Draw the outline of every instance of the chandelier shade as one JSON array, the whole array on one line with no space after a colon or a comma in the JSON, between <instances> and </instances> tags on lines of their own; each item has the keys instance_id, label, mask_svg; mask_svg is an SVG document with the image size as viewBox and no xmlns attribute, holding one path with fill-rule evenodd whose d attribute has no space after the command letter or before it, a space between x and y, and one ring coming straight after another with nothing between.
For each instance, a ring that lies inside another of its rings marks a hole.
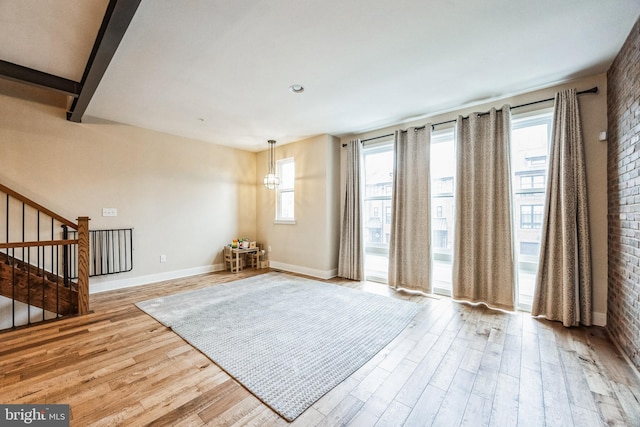
<instances>
[{"instance_id":1,"label":"chandelier shade","mask_svg":"<svg viewBox=\"0 0 640 427\"><path fill-rule=\"evenodd\" d=\"M280 178L276 175L275 170L275 140L268 140L269 148L269 154L268 173L263 177L263 182L266 188L271 189L275 189L279 186L280 182Z\"/></svg>"}]
</instances>

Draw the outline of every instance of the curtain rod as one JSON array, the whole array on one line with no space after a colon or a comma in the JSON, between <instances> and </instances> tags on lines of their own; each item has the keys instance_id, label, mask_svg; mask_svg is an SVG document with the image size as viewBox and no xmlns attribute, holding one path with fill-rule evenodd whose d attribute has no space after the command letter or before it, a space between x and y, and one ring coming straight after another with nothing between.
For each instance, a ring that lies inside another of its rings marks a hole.
<instances>
[{"instance_id":1,"label":"curtain rod","mask_svg":"<svg viewBox=\"0 0 640 427\"><path fill-rule=\"evenodd\" d=\"M531 102L510 107L510 111L511 110L550 101L554 101L555 97L541 100ZM598 92L598 88L597 86L590 89L577 92L577 95L588 94L592 93L594 94ZM361 140L362 143L378 139L394 136L394 132L390 134L384 135ZM433 124L431 124L432 130L436 126L451 123L455 123L457 119L449 120ZM416 130L420 129L424 129L427 125L422 125L424 126L415 127ZM484 115L489 113L481 113L478 115ZM348 144L342 144L342 147L344 147ZM468 116L462 118L467 120ZM502 111L500 109L496 111Z\"/></svg>"}]
</instances>

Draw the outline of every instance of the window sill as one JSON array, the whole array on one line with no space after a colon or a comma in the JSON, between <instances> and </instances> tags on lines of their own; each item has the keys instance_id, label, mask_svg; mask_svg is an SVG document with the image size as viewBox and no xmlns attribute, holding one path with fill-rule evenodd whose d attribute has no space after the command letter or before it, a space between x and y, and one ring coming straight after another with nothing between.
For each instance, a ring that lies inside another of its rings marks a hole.
<instances>
[{"instance_id":1,"label":"window sill","mask_svg":"<svg viewBox=\"0 0 640 427\"><path fill-rule=\"evenodd\" d=\"M294 220L276 220L275 219L274 224L289 225L295 225L296 223L296 221Z\"/></svg>"}]
</instances>

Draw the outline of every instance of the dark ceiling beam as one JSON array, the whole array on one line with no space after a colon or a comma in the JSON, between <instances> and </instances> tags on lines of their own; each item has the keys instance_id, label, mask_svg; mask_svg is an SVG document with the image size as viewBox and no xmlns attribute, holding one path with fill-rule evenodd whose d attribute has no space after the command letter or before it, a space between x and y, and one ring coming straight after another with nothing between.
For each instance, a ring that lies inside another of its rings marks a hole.
<instances>
[{"instance_id":1,"label":"dark ceiling beam","mask_svg":"<svg viewBox=\"0 0 640 427\"><path fill-rule=\"evenodd\" d=\"M27 84L57 91L69 95L76 97L80 94L81 84L77 82L50 74L37 70L9 62L0 60L0 77Z\"/></svg>"},{"instance_id":2,"label":"dark ceiling beam","mask_svg":"<svg viewBox=\"0 0 640 427\"><path fill-rule=\"evenodd\" d=\"M74 122L80 122L91 100L131 21L139 5L142 0L110 0L108 5L99 31L81 81L82 87L79 96L75 98L67 115L68 120Z\"/></svg>"}]
</instances>

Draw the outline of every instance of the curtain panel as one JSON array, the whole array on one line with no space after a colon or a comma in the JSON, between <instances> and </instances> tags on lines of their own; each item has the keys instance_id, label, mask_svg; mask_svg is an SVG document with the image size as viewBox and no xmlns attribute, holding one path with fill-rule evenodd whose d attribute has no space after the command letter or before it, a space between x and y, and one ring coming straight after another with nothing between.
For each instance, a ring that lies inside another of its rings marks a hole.
<instances>
[{"instance_id":1,"label":"curtain panel","mask_svg":"<svg viewBox=\"0 0 640 427\"><path fill-rule=\"evenodd\" d=\"M427 293L431 292L430 259L431 232L430 227L430 146L431 124L420 128L410 128L406 131L396 131L394 145L394 163L389 255L388 283L390 287L421 291Z\"/></svg>"},{"instance_id":2,"label":"curtain panel","mask_svg":"<svg viewBox=\"0 0 640 427\"><path fill-rule=\"evenodd\" d=\"M362 220L363 202L361 183L362 171L362 143L358 140L351 140L347 145L346 177L345 182L345 195L342 216L339 252L338 276L353 280L364 280L364 240Z\"/></svg>"},{"instance_id":3,"label":"curtain panel","mask_svg":"<svg viewBox=\"0 0 640 427\"><path fill-rule=\"evenodd\" d=\"M512 235L512 220L510 162L510 107L506 104L501 110L491 109L489 113L471 114L468 119L458 117L456 125L457 160L455 193L456 199L453 275L453 299L485 303L489 306L509 310L515 310L515 283Z\"/></svg>"},{"instance_id":4,"label":"curtain panel","mask_svg":"<svg viewBox=\"0 0 640 427\"><path fill-rule=\"evenodd\" d=\"M545 206L540 252L540 257L531 315L545 317L551 320L561 321L564 326L587 325L592 325L592 286L589 230L588 223L586 176L582 133L577 95L575 88L557 93L555 97L553 125Z\"/></svg>"}]
</instances>

